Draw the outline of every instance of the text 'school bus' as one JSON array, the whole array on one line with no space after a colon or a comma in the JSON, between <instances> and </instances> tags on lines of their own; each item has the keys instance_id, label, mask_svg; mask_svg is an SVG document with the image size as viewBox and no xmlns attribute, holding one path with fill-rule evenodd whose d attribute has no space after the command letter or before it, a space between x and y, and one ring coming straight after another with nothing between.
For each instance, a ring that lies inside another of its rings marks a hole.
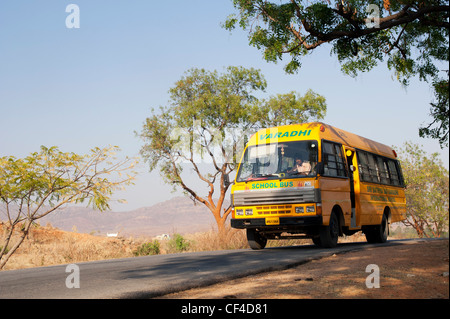
<instances>
[{"instance_id":1,"label":"text 'school bus'","mask_svg":"<svg viewBox=\"0 0 450 319\"><path fill-rule=\"evenodd\" d=\"M264 249L268 239L311 238L316 245L323 247L333 247L337 245L338 237L344 235L351 235L359 231L364 233L368 242L386 242L389 231L389 224L404 220L406 211L404 185L401 169L394 150L387 146L322 123L307 123L296 125L289 125L260 130L250 138L240 162L234 183L231 188L232 212L231 227L247 230L247 237L250 247L254 249Z\"/></svg>"}]
</instances>

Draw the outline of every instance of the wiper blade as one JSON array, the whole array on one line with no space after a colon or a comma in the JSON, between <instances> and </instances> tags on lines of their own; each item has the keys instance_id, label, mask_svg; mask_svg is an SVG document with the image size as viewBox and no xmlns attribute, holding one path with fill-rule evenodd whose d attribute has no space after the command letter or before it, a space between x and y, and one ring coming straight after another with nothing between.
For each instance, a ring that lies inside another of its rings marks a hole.
<instances>
[{"instance_id":1,"label":"wiper blade","mask_svg":"<svg viewBox=\"0 0 450 319\"><path fill-rule=\"evenodd\" d=\"M245 180L245 182L252 181L256 181L262 180L266 179L263 177L249 177Z\"/></svg>"},{"instance_id":2,"label":"wiper blade","mask_svg":"<svg viewBox=\"0 0 450 319\"><path fill-rule=\"evenodd\" d=\"M260 176L262 177L280 177L280 175L278 174L269 174L265 175Z\"/></svg>"},{"instance_id":3,"label":"wiper blade","mask_svg":"<svg viewBox=\"0 0 450 319\"><path fill-rule=\"evenodd\" d=\"M276 177L280 178L280 175L278 174L266 174L268 175L257 174L256 176L252 176L248 177L245 181L255 181L267 179L269 177Z\"/></svg>"},{"instance_id":4,"label":"wiper blade","mask_svg":"<svg viewBox=\"0 0 450 319\"><path fill-rule=\"evenodd\" d=\"M298 175L307 176L311 176L311 174L314 175L314 173L310 172L295 172L291 173L287 173L290 175Z\"/></svg>"}]
</instances>

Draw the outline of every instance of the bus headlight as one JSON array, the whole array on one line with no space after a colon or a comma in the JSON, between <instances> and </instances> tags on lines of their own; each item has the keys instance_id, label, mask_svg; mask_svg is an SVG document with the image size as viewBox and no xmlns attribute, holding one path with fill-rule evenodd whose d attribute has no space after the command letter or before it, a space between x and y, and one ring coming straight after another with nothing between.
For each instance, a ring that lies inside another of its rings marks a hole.
<instances>
[{"instance_id":1,"label":"bus headlight","mask_svg":"<svg viewBox=\"0 0 450 319\"><path fill-rule=\"evenodd\" d=\"M295 213L300 214L304 213L304 207L302 206L298 207L295 207Z\"/></svg>"},{"instance_id":2,"label":"bus headlight","mask_svg":"<svg viewBox=\"0 0 450 319\"><path fill-rule=\"evenodd\" d=\"M253 215L253 209L247 209L246 208L245 213L246 216Z\"/></svg>"},{"instance_id":3,"label":"bus headlight","mask_svg":"<svg viewBox=\"0 0 450 319\"><path fill-rule=\"evenodd\" d=\"M315 212L315 207L313 206L306 206L306 211L307 213L311 213Z\"/></svg>"},{"instance_id":4,"label":"bus headlight","mask_svg":"<svg viewBox=\"0 0 450 319\"><path fill-rule=\"evenodd\" d=\"M236 215L239 216L243 216L244 212L243 214L243 209L237 209L236 211Z\"/></svg>"}]
</instances>

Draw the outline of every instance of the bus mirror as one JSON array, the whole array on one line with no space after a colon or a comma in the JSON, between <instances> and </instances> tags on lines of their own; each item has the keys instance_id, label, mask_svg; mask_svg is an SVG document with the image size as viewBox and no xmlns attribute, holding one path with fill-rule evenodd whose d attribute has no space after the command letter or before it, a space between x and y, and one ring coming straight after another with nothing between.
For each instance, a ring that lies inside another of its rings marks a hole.
<instances>
[{"instance_id":1,"label":"bus mirror","mask_svg":"<svg viewBox=\"0 0 450 319\"><path fill-rule=\"evenodd\" d=\"M324 164L323 162L319 162L318 164L317 162L317 174L322 175L324 174Z\"/></svg>"}]
</instances>

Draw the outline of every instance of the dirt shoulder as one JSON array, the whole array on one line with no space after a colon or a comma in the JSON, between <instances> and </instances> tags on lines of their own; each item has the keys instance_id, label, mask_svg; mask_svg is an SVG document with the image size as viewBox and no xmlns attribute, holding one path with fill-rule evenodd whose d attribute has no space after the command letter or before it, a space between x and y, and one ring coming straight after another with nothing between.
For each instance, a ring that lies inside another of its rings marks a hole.
<instances>
[{"instance_id":1,"label":"dirt shoulder","mask_svg":"<svg viewBox=\"0 0 450 319\"><path fill-rule=\"evenodd\" d=\"M357 251L340 254L313 261L287 270L265 273L225 282L202 288L198 288L159 297L159 299L217 299L228 298L251 299L449 299L449 240L436 240L434 241L424 241L401 245L370 248L361 251ZM377 273L375 268L365 269L369 265L377 265L379 270L379 288L367 288L366 281L367 277L370 284L376 284L376 280L371 278Z\"/></svg>"}]
</instances>

